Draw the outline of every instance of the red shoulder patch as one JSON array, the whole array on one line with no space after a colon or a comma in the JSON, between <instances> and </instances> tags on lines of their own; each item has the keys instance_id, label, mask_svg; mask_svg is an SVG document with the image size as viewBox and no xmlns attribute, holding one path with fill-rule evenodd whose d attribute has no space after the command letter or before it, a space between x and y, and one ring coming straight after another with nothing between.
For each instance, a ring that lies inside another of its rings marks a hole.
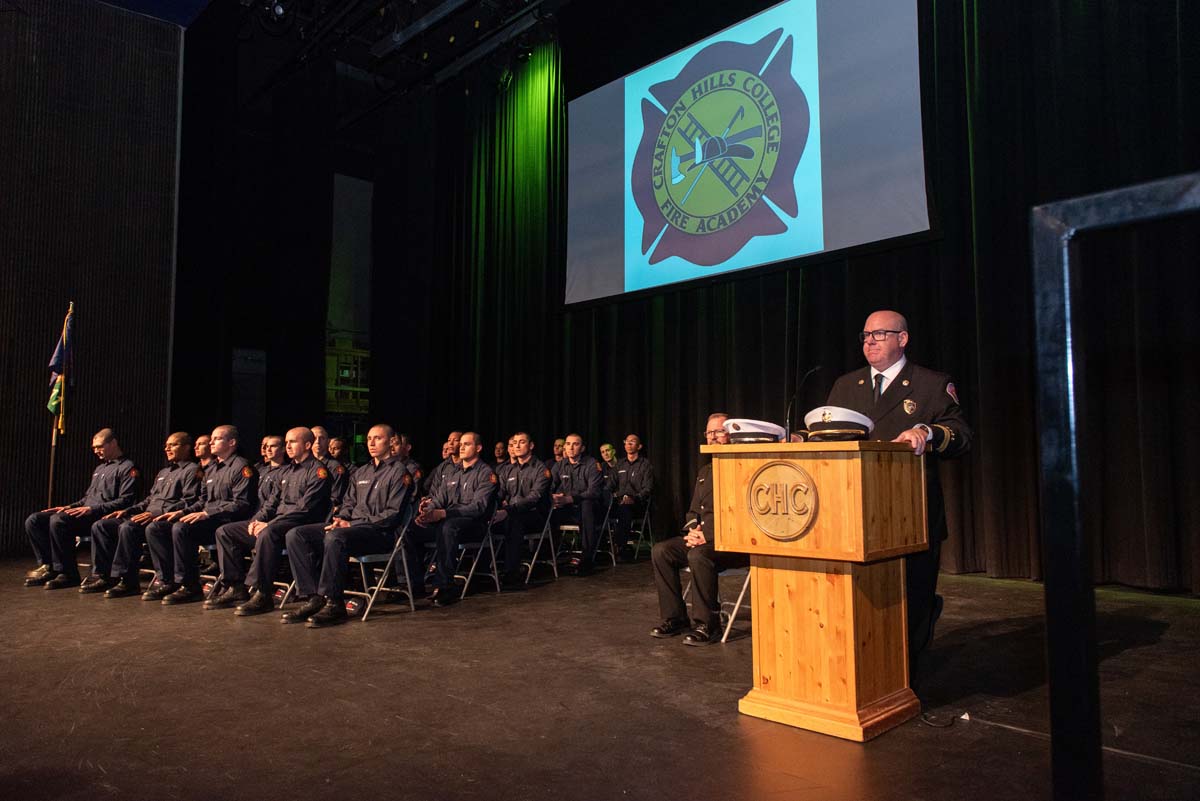
<instances>
[{"instance_id":1,"label":"red shoulder patch","mask_svg":"<svg viewBox=\"0 0 1200 801\"><path fill-rule=\"evenodd\" d=\"M250 466L245 466L242 470L242 476L246 478L250 478L253 476L254 472Z\"/></svg>"},{"instance_id":2,"label":"red shoulder patch","mask_svg":"<svg viewBox=\"0 0 1200 801\"><path fill-rule=\"evenodd\" d=\"M345 468L341 466L339 466L336 470L337 475L341 475L345 473Z\"/></svg>"},{"instance_id":3,"label":"red shoulder patch","mask_svg":"<svg viewBox=\"0 0 1200 801\"><path fill-rule=\"evenodd\" d=\"M595 462L597 471L601 473L603 473L603 468L600 462Z\"/></svg>"},{"instance_id":4,"label":"red shoulder patch","mask_svg":"<svg viewBox=\"0 0 1200 801\"><path fill-rule=\"evenodd\" d=\"M406 486L410 486L413 482L412 476L406 472L402 478L402 483Z\"/></svg>"},{"instance_id":5,"label":"red shoulder patch","mask_svg":"<svg viewBox=\"0 0 1200 801\"><path fill-rule=\"evenodd\" d=\"M137 478L140 474L137 468L131 468L130 473L131 476Z\"/></svg>"},{"instance_id":6,"label":"red shoulder patch","mask_svg":"<svg viewBox=\"0 0 1200 801\"><path fill-rule=\"evenodd\" d=\"M323 480L328 479L330 474L326 468L322 467L318 467L316 472L319 478Z\"/></svg>"},{"instance_id":7,"label":"red shoulder patch","mask_svg":"<svg viewBox=\"0 0 1200 801\"><path fill-rule=\"evenodd\" d=\"M498 483L498 480L496 475L494 472L490 474L490 482L494 484Z\"/></svg>"},{"instance_id":8,"label":"red shoulder patch","mask_svg":"<svg viewBox=\"0 0 1200 801\"><path fill-rule=\"evenodd\" d=\"M955 386L953 382L948 382L946 389L947 394L951 397L956 404L960 404L959 398L958 398Z\"/></svg>"},{"instance_id":9,"label":"red shoulder patch","mask_svg":"<svg viewBox=\"0 0 1200 801\"><path fill-rule=\"evenodd\" d=\"M552 476L551 470L548 468L544 468L544 473L546 478L551 478Z\"/></svg>"},{"instance_id":10,"label":"red shoulder patch","mask_svg":"<svg viewBox=\"0 0 1200 801\"><path fill-rule=\"evenodd\" d=\"M413 475L413 480L419 482L423 476L422 472L418 469Z\"/></svg>"}]
</instances>

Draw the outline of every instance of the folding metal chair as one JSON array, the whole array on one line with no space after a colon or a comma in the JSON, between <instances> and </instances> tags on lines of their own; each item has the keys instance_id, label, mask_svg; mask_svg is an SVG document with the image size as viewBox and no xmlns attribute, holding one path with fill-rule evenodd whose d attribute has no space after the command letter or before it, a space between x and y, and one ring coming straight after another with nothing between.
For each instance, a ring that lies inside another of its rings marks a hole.
<instances>
[{"instance_id":1,"label":"folding metal chair","mask_svg":"<svg viewBox=\"0 0 1200 801\"><path fill-rule=\"evenodd\" d=\"M720 616L726 619L721 642L725 644L741 608L750 583L750 574L748 566L741 568L732 568L718 573L718 577L729 576L746 575L736 602L732 606L732 610L727 613L725 608L729 603L720 600L721 607ZM683 593L683 597L686 603L690 594L692 586L692 582L689 578L689 582ZM684 567L683 572L691 573L690 568ZM720 586L718 581L718 601L720 598Z\"/></svg>"},{"instance_id":2,"label":"folding metal chair","mask_svg":"<svg viewBox=\"0 0 1200 801\"><path fill-rule=\"evenodd\" d=\"M465 599L485 549L487 550L491 561L490 572L498 595L501 591L501 583L497 566L497 554L492 525L489 519L483 538L478 542L460 542L458 546L460 551L458 566L460 571L464 561L473 550L474 552L469 571L466 575L455 573L455 579L463 579L465 583L459 600Z\"/></svg>"},{"instance_id":3,"label":"folding metal chair","mask_svg":"<svg viewBox=\"0 0 1200 801\"><path fill-rule=\"evenodd\" d=\"M644 546L648 551L653 548L654 543L652 527L652 510L653 498L646 501L645 511L640 522L636 524L631 523L629 535L637 533L633 553L633 561L637 561Z\"/></svg>"},{"instance_id":4,"label":"folding metal chair","mask_svg":"<svg viewBox=\"0 0 1200 801\"><path fill-rule=\"evenodd\" d=\"M525 584L529 583L534 567L538 564L549 564L553 571L554 578L558 579L557 558L557 551L550 523L552 515L548 512L541 531L538 535L526 534L526 542L536 539L536 545L529 560L524 562L527 572ZM549 558L538 560L543 546L546 542Z\"/></svg>"},{"instance_id":5,"label":"folding metal chair","mask_svg":"<svg viewBox=\"0 0 1200 801\"><path fill-rule=\"evenodd\" d=\"M350 561L359 565L364 592L347 590L345 594L368 598L362 619L365 622L381 592L406 595L412 613L416 610L409 567L404 555L404 548L412 518L411 507L407 518L400 529L391 552L387 554L370 554L350 557ZM388 586L388 579L393 573L393 566L399 557L403 575L403 585ZM367 570L381 562L385 564L376 582L372 585L367 576Z\"/></svg>"},{"instance_id":6,"label":"folding metal chair","mask_svg":"<svg viewBox=\"0 0 1200 801\"><path fill-rule=\"evenodd\" d=\"M613 565L617 564L616 550L610 526L611 516L614 500L610 498L603 521L598 529L598 537L607 538L608 548L604 555L608 555ZM567 543L563 532L573 532L576 536L576 541L579 545L579 551L569 551L564 553L570 555L578 554L581 559L583 554L582 532L580 524L565 524L559 526L560 539L559 544L561 549ZM597 541L597 559L601 554L601 547L603 539Z\"/></svg>"}]
</instances>

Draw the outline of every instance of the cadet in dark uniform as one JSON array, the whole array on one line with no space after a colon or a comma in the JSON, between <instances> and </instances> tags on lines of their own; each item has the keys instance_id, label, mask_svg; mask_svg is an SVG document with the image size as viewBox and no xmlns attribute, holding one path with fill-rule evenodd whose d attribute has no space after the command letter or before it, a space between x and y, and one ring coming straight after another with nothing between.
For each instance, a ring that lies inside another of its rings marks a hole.
<instances>
[{"instance_id":1,"label":"cadet in dark uniform","mask_svg":"<svg viewBox=\"0 0 1200 801\"><path fill-rule=\"evenodd\" d=\"M349 488L349 473L345 465L330 454L329 445L331 439L327 430L322 425L310 428L314 436L313 454L326 468L329 472L332 480L331 489L331 501L329 522L339 509Z\"/></svg>"},{"instance_id":2,"label":"cadet in dark uniform","mask_svg":"<svg viewBox=\"0 0 1200 801\"><path fill-rule=\"evenodd\" d=\"M212 454L211 449L211 438L210 434L205 433L197 436L195 441L194 452L197 462L202 469L207 469L211 464L215 462L215 458Z\"/></svg>"},{"instance_id":3,"label":"cadet in dark uniform","mask_svg":"<svg viewBox=\"0 0 1200 801\"><path fill-rule=\"evenodd\" d=\"M392 435L389 441L389 455L398 457L400 462L413 478L415 488L419 490L423 477L423 473L419 463L411 457L412 441L407 434L400 432Z\"/></svg>"},{"instance_id":4,"label":"cadet in dark uniform","mask_svg":"<svg viewBox=\"0 0 1200 801\"><path fill-rule=\"evenodd\" d=\"M158 473L146 499L126 509L113 511L94 523L91 528L92 557L93 561L92 574L81 588L82 592L105 592L106 597L120 597L141 593L138 571L145 541L145 527L161 514L185 508L199 498L202 485L202 471L191 459L192 440L188 432L175 432L166 439L164 450L168 464ZM155 578L160 582L166 579L161 572Z\"/></svg>"},{"instance_id":5,"label":"cadet in dark uniform","mask_svg":"<svg viewBox=\"0 0 1200 801\"><path fill-rule=\"evenodd\" d=\"M352 487L353 476L356 466L353 461L348 441L342 437L334 437L330 439L329 448L330 455L346 468L348 482Z\"/></svg>"},{"instance_id":6,"label":"cadet in dark uniform","mask_svg":"<svg viewBox=\"0 0 1200 801\"><path fill-rule=\"evenodd\" d=\"M174 605L199 600L201 593L197 552L200 545L213 543L218 527L231 521L244 519L253 513L257 474L246 459L237 454L238 430L233 425L222 425L213 430L210 442L215 461L206 467L200 499L183 510L165 513L147 527L146 536L156 568L165 575L173 564L173 583L151 588L143 597L144 601L160 598L164 605Z\"/></svg>"},{"instance_id":7,"label":"cadet in dark uniform","mask_svg":"<svg viewBox=\"0 0 1200 801\"><path fill-rule=\"evenodd\" d=\"M225 608L246 599L248 587L254 590L249 599L237 606L235 613L239 616L261 614L274 608L273 583L282 555L286 534L299 525L324 522L328 515L332 479L327 469L312 454L313 435L310 429L300 427L287 431L285 446L290 462L280 473L280 492L274 501L258 511L252 520L229 523L217 528L216 539L220 568L220 582L226 589L218 596L206 602L205 609ZM248 574L244 569L242 560L253 551L253 559Z\"/></svg>"},{"instance_id":8,"label":"cadet in dark uniform","mask_svg":"<svg viewBox=\"0 0 1200 801\"><path fill-rule=\"evenodd\" d=\"M430 472L424 491L425 496L432 496L442 481L445 474L454 470L458 465L460 458L460 444L462 432L452 431L443 446L442 453L442 461Z\"/></svg>"},{"instance_id":9,"label":"cadet in dark uniform","mask_svg":"<svg viewBox=\"0 0 1200 801\"><path fill-rule=\"evenodd\" d=\"M948 534L937 463L940 458L955 457L969 450L972 432L960 409L956 389L949 376L908 362L904 354L909 338L906 319L896 311L876 311L868 317L859 336L869 366L839 377L829 394L828 405L844 407L864 414L875 421L873 439L909 443L917 454L928 453L926 473L929 550L905 556L910 665L914 676L917 656L932 640L934 625L942 610L942 599L936 593L941 544Z\"/></svg>"},{"instance_id":10,"label":"cadet in dark uniform","mask_svg":"<svg viewBox=\"0 0 1200 801\"><path fill-rule=\"evenodd\" d=\"M653 468L649 459L641 455L643 444L637 434L628 434L622 442L626 456L617 462L611 472L613 483L613 497L612 520L614 528L614 544L620 547L626 544L632 520L636 518L640 520L645 513L653 492L654 482Z\"/></svg>"},{"instance_id":11,"label":"cadet in dark uniform","mask_svg":"<svg viewBox=\"0 0 1200 801\"><path fill-rule=\"evenodd\" d=\"M584 451L584 445L580 434L570 434L565 440L563 451L565 459L550 467L552 474L552 526L560 526L566 523L577 523L580 527L582 538L582 559L576 571L577 575L587 575L594 571L595 554L599 538L597 528L602 519L608 490L605 485L602 465Z\"/></svg>"},{"instance_id":12,"label":"cadet in dark uniform","mask_svg":"<svg viewBox=\"0 0 1200 801\"><path fill-rule=\"evenodd\" d=\"M516 459L515 463L504 466L497 474L499 506L493 518L493 526L499 526L505 537L503 579L504 585L515 586L522 582L521 563L525 548L525 536L541 532L550 509L551 472L532 452L534 444L527 432L517 432L510 440L512 452Z\"/></svg>"},{"instance_id":13,"label":"cadet in dark uniform","mask_svg":"<svg viewBox=\"0 0 1200 801\"><path fill-rule=\"evenodd\" d=\"M76 554L76 537L86 534L95 521L111 512L129 507L135 500L138 472L132 461L124 456L114 432L106 427L92 437L92 450L101 463L94 471L88 489L81 499L66 505L47 508L28 516L24 526L40 565L25 578L24 586L43 586L47 589L58 589L81 584Z\"/></svg>"},{"instance_id":14,"label":"cadet in dark uniform","mask_svg":"<svg viewBox=\"0 0 1200 801\"><path fill-rule=\"evenodd\" d=\"M650 554L663 622L651 631L651 636L662 638L671 637L690 629L683 642L688 645L705 645L717 637L720 627L720 604L718 598L718 571L745 564L748 560L744 554L716 552L712 539L714 522L713 509L712 462L705 464L699 471L688 512L685 534L656 543ZM704 433L708 445L728 444L728 434L722 427L727 415L721 411L709 416ZM681 587L680 572L685 567L690 568L692 576L692 612L690 622Z\"/></svg>"},{"instance_id":15,"label":"cadet in dark uniform","mask_svg":"<svg viewBox=\"0 0 1200 801\"><path fill-rule=\"evenodd\" d=\"M409 564L420 564L420 546L431 539L436 542L434 565L432 602L436 606L446 606L459 600L454 575L459 541L468 538L482 538L493 512L498 481L493 469L480 458L482 444L479 435L473 432L461 434L458 466L447 472L431 497L422 500L414 522L423 531L409 539Z\"/></svg>"},{"instance_id":16,"label":"cadet in dark uniform","mask_svg":"<svg viewBox=\"0 0 1200 801\"><path fill-rule=\"evenodd\" d=\"M412 475L406 470L400 456L391 454L389 444L393 431L389 425L377 425L368 430L367 447L373 460L356 471L355 483L340 510L329 525L311 524L292 528L286 536L286 546L299 598L306 600L298 609L284 613L281 620L285 623L308 622L309 627L323 627L343 622L347 617L344 600L349 556L390 552L394 547L397 530L416 493Z\"/></svg>"}]
</instances>

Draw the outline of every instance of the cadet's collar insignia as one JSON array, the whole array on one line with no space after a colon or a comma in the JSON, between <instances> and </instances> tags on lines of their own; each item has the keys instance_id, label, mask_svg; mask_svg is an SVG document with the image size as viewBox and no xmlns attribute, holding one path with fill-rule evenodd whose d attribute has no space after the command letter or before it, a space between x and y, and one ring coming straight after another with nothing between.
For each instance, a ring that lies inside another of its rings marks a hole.
<instances>
[{"instance_id":1,"label":"cadet's collar insignia","mask_svg":"<svg viewBox=\"0 0 1200 801\"><path fill-rule=\"evenodd\" d=\"M949 382L946 387L946 392L954 401L956 405L960 403L956 390L955 386L953 382Z\"/></svg>"},{"instance_id":2,"label":"cadet's collar insignia","mask_svg":"<svg viewBox=\"0 0 1200 801\"><path fill-rule=\"evenodd\" d=\"M833 419L833 414L829 409L823 411L821 417L822 422L827 423L831 422Z\"/></svg>"},{"instance_id":3,"label":"cadet's collar insignia","mask_svg":"<svg viewBox=\"0 0 1200 801\"><path fill-rule=\"evenodd\" d=\"M913 400L909 399L905 399L903 402L903 407L905 412L910 415L914 414L917 408L917 404Z\"/></svg>"},{"instance_id":4,"label":"cadet's collar insignia","mask_svg":"<svg viewBox=\"0 0 1200 801\"><path fill-rule=\"evenodd\" d=\"M865 379L861 379L857 382L860 386L865 384Z\"/></svg>"},{"instance_id":5,"label":"cadet's collar insignia","mask_svg":"<svg viewBox=\"0 0 1200 801\"><path fill-rule=\"evenodd\" d=\"M251 467L245 466L242 470L243 477L248 478L252 477L254 473Z\"/></svg>"},{"instance_id":6,"label":"cadet's collar insignia","mask_svg":"<svg viewBox=\"0 0 1200 801\"><path fill-rule=\"evenodd\" d=\"M319 478L323 480L328 479L330 474L328 470L324 467L318 467L316 472Z\"/></svg>"},{"instance_id":7,"label":"cadet's collar insignia","mask_svg":"<svg viewBox=\"0 0 1200 801\"><path fill-rule=\"evenodd\" d=\"M902 386L906 386L906 387L910 385L910 381L908 379L904 379L902 382Z\"/></svg>"}]
</instances>

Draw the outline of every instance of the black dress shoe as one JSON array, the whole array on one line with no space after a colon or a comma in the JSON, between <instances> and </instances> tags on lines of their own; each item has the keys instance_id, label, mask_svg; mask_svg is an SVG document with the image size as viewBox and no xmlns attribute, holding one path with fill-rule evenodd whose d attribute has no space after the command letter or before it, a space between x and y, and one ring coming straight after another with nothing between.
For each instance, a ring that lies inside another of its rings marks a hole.
<instances>
[{"instance_id":1,"label":"black dress shoe","mask_svg":"<svg viewBox=\"0 0 1200 801\"><path fill-rule=\"evenodd\" d=\"M139 594L141 590L137 581L132 582L125 579L122 579L115 584L107 589L105 593L105 598L114 598L125 597Z\"/></svg>"},{"instance_id":2,"label":"black dress shoe","mask_svg":"<svg viewBox=\"0 0 1200 801\"><path fill-rule=\"evenodd\" d=\"M307 626L311 628L329 627L343 623L348 619L348 615L344 600L330 598L321 610L308 619Z\"/></svg>"},{"instance_id":3,"label":"black dress shoe","mask_svg":"<svg viewBox=\"0 0 1200 801\"><path fill-rule=\"evenodd\" d=\"M198 585L193 585L183 584L171 593L162 598L161 604L166 605L179 605L199 601L202 597L202 593Z\"/></svg>"},{"instance_id":4,"label":"black dress shoe","mask_svg":"<svg viewBox=\"0 0 1200 801\"><path fill-rule=\"evenodd\" d=\"M235 611L235 615L240 616L251 616L265 613L274 610L274 601L272 595L261 591L257 588L247 601L236 607Z\"/></svg>"},{"instance_id":5,"label":"black dress shoe","mask_svg":"<svg viewBox=\"0 0 1200 801\"><path fill-rule=\"evenodd\" d=\"M107 577L96 575L91 575L80 585L79 592L85 594L100 593L106 591L114 583Z\"/></svg>"},{"instance_id":6,"label":"black dress shoe","mask_svg":"<svg viewBox=\"0 0 1200 801\"><path fill-rule=\"evenodd\" d=\"M44 586L57 577L57 573L48 570L40 575L27 577L22 584L26 587L33 587Z\"/></svg>"},{"instance_id":7,"label":"black dress shoe","mask_svg":"<svg viewBox=\"0 0 1200 801\"><path fill-rule=\"evenodd\" d=\"M700 646L709 644L712 640L708 625L704 623L699 623L694 626L692 630L685 635L683 639L683 644L691 646Z\"/></svg>"},{"instance_id":8,"label":"black dress shoe","mask_svg":"<svg viewBox=\"0 0 1200 801\"><path fill-rule=\"evenodd\" d=\"M48 577L53 577L54 573L47 564L43 564L35 569L27 572L25 578L30 579Z\"/></svg>"},{"instance_id":9,"label":"black dress shoe","mask_svg":"<svg viewBox=\"0 0 1200 801\"><path fill-rule=\"evenodd\" d=\"M172 583L155 582L141 596L143 601L160 601L177 590L179 585Z\"/></svg>"},{"instance_id":10,"label":"black dress shoe","mask_svg":"<svg viewBox=\"0 0 1200 801\"><path fill-rule=\"evenodd\" d=\"M53 590L62 589L75 586L79 586L80 582L77 576L71 577L61 573L49 580L43 585L45 590Z\"/></svg>"},{"instance_id":11,"label":"black dress shoe","mask_svg":"<svg viewBox=\"0 0 1200 801\"><path fill-rule=\"evenodd\" d=\"M203 602L203 609L208 610L236 607L249 599L250 594L244 584L238 583L215 591Z\"/></svg>"},{"instance_id":12,"label":"black dress shoe","mask_svg":"<svg viewBox=\"0 0 1200 801\"><path fill-rule=\"evenodd\" d=\"M581 561L574 569L573 574L578 577L583 577L592 575L595 571L595 563L593 559L592 561Z\"/></svg>"},{"instance_id":13,"label":"black dress shoe","mask_svg":"<svg viewBox=\"0 0 1200 801\"><path fill-rule=\"evenodd\" d=\"M668 638L676 636L689 629L688 621L683 620L671 619L667 619L651 630L650 635L656 638Z\"/></svg>"},{"instance_id":14,"label":"black dress shoe","mask_svg":"<svg viewBox=\"0 0 1200 801\"><path fill-rule=\"evenodd\" d=\"M285 624L298 623L304 623L323 609L327 605L325 597L318 594L315 594L307 599L299 608L285 612L281 617L281 622Z\"/></svg>"},{"instance_id":15,"label":"black dress shoe","mask_svg":"<svg viewBox=\"0 0 1200 801\"><path fill-rule=\"evenodd\" d=\"M436 607L443 608L451 605L460 600L460 594L456 587L440 587L435 589L429 596L432 605Z\"/></svg>"}]
</instances>

